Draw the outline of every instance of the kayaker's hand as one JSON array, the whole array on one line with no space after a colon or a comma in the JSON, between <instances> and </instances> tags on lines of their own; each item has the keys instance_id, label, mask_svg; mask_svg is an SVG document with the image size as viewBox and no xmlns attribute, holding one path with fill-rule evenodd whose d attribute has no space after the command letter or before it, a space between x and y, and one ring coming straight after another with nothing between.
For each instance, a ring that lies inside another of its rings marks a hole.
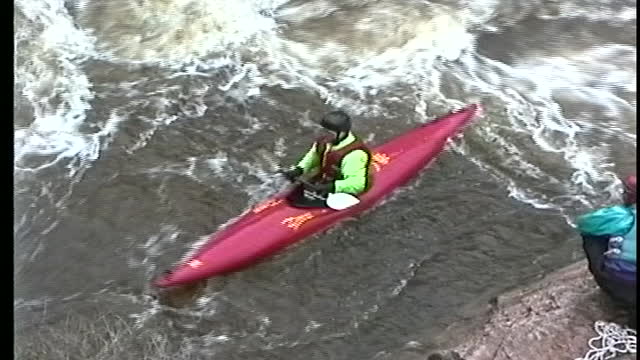
<instances>
[{"instance_id":1,"label":"kayaker's hand","mask_svg":"<svg viewBox=\"0 0 640 360\"><path fill-rule=\"evenodd\" d=\"M280 174L281 174L291 182L294 182L303 174L304 170L298 167L295 167L289 170L281 171Z\"/></svg>"}]
</instances>

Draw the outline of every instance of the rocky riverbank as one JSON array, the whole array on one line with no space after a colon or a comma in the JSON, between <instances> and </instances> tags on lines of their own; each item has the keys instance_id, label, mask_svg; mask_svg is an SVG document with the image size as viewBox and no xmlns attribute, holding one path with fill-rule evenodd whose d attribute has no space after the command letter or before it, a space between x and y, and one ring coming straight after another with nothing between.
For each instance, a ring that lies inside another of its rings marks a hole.
<instances>
[{"instance_id":1,"label":"rocky riverbank","mask_svg":"<svg viewBox=\"0 0 640 360\"><path fill-rule=\"evenodd\" d=\"M600 291L588 270L586 261L582 261L552 273L533 285L504 294L493 301L488 316L479 324L457 324L449 328L443 335L442 342L448 349L430 355L427 360L560 360L567 359L571 360L584 356L589 349L588 340L596 335L593 322L600 320L621 324L627 324L630 317L627 313L616 309L609 299ZM615 359L636 359L635 354L624 354ZM469 334L463 337L460 342L460 334ZM455 344L449 339L457 339Z\"/></svg>"}]
</instances>

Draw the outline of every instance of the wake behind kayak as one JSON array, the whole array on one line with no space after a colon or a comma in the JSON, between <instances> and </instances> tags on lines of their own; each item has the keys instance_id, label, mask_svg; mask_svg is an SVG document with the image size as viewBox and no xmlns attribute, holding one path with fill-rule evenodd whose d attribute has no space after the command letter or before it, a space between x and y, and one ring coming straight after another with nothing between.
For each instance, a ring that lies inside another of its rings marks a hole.
<instances>
[{"instance_id":1,"label":"wake behind kayak","mask_svg":"<svg viewBox=\"0 0 640 360\"><path fill-rule=\"evenodd\" d=\"M282 193L252 208L237 220L214 234L209 239L194 255L154 281L155 286L166 287L185 284L242 269L294 243L334 225L341 220L352 217L372 207L398 187L406 183L440 154L446 144L448 139L460 132L481 110L481 106L474 104L408 131L379 146L372 149L373 183L370 189L359 197L360 203L343 210L335 210L327 208L297 208L290 205L287 199L290 191Z\"/></svg>"}]
</instances>

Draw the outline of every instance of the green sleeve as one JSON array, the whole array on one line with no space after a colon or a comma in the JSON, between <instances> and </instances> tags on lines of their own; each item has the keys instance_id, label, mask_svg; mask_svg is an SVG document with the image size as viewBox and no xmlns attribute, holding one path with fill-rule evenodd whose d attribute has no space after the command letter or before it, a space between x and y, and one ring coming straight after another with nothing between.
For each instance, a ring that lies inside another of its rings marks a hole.
<instances>
[{"instance_id":1,"label":"green sleeve","mask_svg":"<svg viewBox=\"0 0 640 360\"><path fill-rule=\"evenodd\" d=\"M297 164L296 166L302 169L306 173L320 166L320 160L317 154L316 147L316 142L312 146L304 156Z\"/></svg>"},{"instance_id":2,"label":"green sleeve","mask_svg":"<svg viewBox=\"0 0 640 360\"><path fill-rule=\"evenodd\" d=\"M368 154L362 150L355 150L345 156L342 161L341 172L343 176L343 180L336 180L334 183L334 192L338 193L342 192L357 195L365 191L367 178L369 169L368 168Z\"/></svg>"}]
</instances>

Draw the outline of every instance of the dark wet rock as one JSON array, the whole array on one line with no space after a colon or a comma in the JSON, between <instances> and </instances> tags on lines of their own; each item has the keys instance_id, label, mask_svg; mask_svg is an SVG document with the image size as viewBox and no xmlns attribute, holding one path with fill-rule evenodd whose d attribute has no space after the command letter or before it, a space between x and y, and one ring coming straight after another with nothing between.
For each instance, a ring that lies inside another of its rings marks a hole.
<instances>
[{"instance_id":1,"label":"dark wet rock","mask_svg":"<svg viewBox=\"0 0 640 360\"><path fill-rule=\"evenodd\" d=\"M617 308L597 286L587 268L586 261L581 261L551 274L533 285L504 294L493 300L488 317L480 327L469 323L453 325L444 333L443 338L449 339L449 349L429 355L428 360L550 360L573 359L584 356L589 349L588 340L598 335L593 330L594 322L599 320L624 324L629 320L629 314ZM627 354L616 357L616 359L634 359L636 355ZM460 338L461 333L469 336ZM452 344L452 339L456 340L457 344Z\"/></svg>"},{"instance_id":2,"label":"dark wet rock","mask_svg":"<svg viewBox=\"0 0 640 360\"><path fill-rule=\"evenodd\" d=\"M193 303L198 296L202 295L204 289L206 285L206 281L200 281L195 283L166 289L159 289L155 295L160 304L175 308L183 308L194 305Z\"/></svg>"}]
</instances>

